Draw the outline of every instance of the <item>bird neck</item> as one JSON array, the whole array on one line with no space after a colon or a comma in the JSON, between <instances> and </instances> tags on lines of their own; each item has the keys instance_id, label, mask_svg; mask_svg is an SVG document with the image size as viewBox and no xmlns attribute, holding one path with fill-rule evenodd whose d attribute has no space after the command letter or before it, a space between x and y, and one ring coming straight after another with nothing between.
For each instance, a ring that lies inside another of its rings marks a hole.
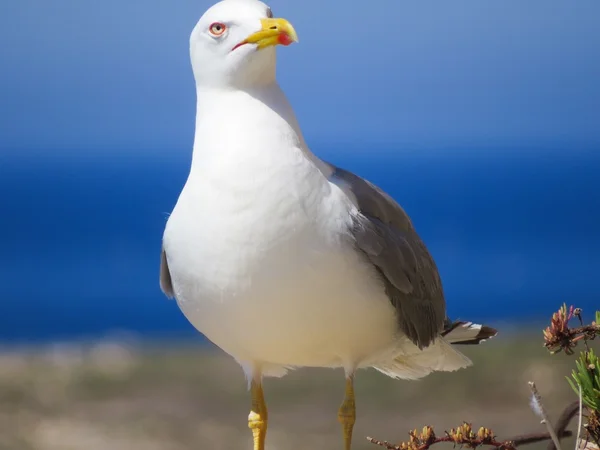
<instances>
[{"instance_id":1,"label":"bird neck","mask_svg":"<svg viewBox=\"0 0 600 450\"><path fill-rule=\"evenodd\" d=\"M311 153L306 145L292 107L277 82L245 88L205 88L197 85L197 101L196 124L192 168L198 164L205 164L207 160L213 160L219 155L224 158L233 158L239 161L246 158L271 157L282 148L295 148L307 154Z\"/></svg>"}]
</instances>

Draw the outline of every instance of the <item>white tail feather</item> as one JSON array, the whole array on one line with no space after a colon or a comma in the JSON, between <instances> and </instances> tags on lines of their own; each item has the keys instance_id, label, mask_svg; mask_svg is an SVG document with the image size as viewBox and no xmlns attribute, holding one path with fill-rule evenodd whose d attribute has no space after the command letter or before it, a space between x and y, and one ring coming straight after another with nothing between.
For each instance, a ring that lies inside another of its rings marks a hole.
<instances>
[{"instance_id":1,"label":"white tail feather","mask_svg":"<svg viewBox=\"0 0 600 450\"><path fill-rule=\"evenodd\" d=\"M431 345L423 350L408 354L404 353L397 356L388 363L378 363L374 368L392 378L409 379L418 379L424 377L434 371L455 371L472 365L471 360L453 347L447 342L445 338L440 337Z\"/></svg>"}]
</instances>

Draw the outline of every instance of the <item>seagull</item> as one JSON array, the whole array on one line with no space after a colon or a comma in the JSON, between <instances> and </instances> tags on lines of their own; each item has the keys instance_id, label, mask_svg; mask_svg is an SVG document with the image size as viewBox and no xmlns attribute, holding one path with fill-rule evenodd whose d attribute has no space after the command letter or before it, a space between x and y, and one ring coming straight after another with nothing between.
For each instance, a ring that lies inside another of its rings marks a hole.
<instances>
[{"instance_id":1,"label":"seagull","mask_svg":"<svg viewBox=\"0 0 600 450\"><path fill-rule=\"evenodd\" d=\"M197 108L192 158L189 174L163 232L160 266L160 289L174 300L188 321L205 337L235 359L243 369L251 395L251 411L247 420L253 436L254 450L264 450L268 416L263 390L263 378L284 376L288 370L303 367L343 368L345 375L345 397L338 411L346 450L350 450L355 419L354 377L358 369L371 367L393 378L415 380L435 371L452 371L469 366L472 362L451 344L476 344L497 334L491 327L448 319L441 280L435 263L408 215L392 197L365 179L321 159L310 151L291 105L276 80L276 48L299 41L293 25L283 18L274 18L270 8L258 0L224 0L209 8L198 21L190 36L190 55L196 88Z\"/></svg>"}]
</instances>

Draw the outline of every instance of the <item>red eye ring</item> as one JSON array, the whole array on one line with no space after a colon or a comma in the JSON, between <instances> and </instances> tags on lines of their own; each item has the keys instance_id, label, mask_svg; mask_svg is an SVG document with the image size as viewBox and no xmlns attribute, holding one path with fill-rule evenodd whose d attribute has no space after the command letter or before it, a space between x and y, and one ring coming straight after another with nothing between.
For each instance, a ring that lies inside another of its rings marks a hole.
<instances>
[{"instance_id":1,"label":"red eye ring","mask_svg":"<svg viewBox=\"0 0 600 450\"><path fill-rule=\"evenodd\" d=\"M225 31L227 27L224 23L217 22L213 22L209 27L209 31L212 35L217 36L221 36Z\"/></svg>"}]
</instances>

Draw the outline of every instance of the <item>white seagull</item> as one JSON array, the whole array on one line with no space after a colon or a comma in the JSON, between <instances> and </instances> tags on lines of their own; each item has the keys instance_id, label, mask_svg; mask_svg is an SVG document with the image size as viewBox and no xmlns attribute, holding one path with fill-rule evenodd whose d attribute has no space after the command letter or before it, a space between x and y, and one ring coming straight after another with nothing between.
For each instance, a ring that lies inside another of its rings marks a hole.
<instances>
[{"instance_id":1,"label":"white seagull","mask_svg":"<svg viewBox=\"0 0 600 450\"><path fill-rule=\"evenodd\" d=\"M262 377L283 376L289 368L304 367L342 367L346 375L346 395L337 415L343 429L345 450L350 450L355 414L353 382L356 369L372 367L393 378L418 379L434 371L455 371L472 363L450 344L477 343L496 334L494 329L466 322L448 321L442 286L436 265L404 210L389 196L367 180L319 159L310 151L288 100L276 81L276 47L297 41L296 31L286 19L273 18L270 8L258 0L224 0L208 9L195 26L190 39L190 51L197 92L196 129L190 173L164 230L159 284L166 295L175 298L181 311L196 329L239 362L247 378L253 401L248 421L253 434L255 450L263 450L268 422L262 387Z\"/></svg>"}]
</instances>

